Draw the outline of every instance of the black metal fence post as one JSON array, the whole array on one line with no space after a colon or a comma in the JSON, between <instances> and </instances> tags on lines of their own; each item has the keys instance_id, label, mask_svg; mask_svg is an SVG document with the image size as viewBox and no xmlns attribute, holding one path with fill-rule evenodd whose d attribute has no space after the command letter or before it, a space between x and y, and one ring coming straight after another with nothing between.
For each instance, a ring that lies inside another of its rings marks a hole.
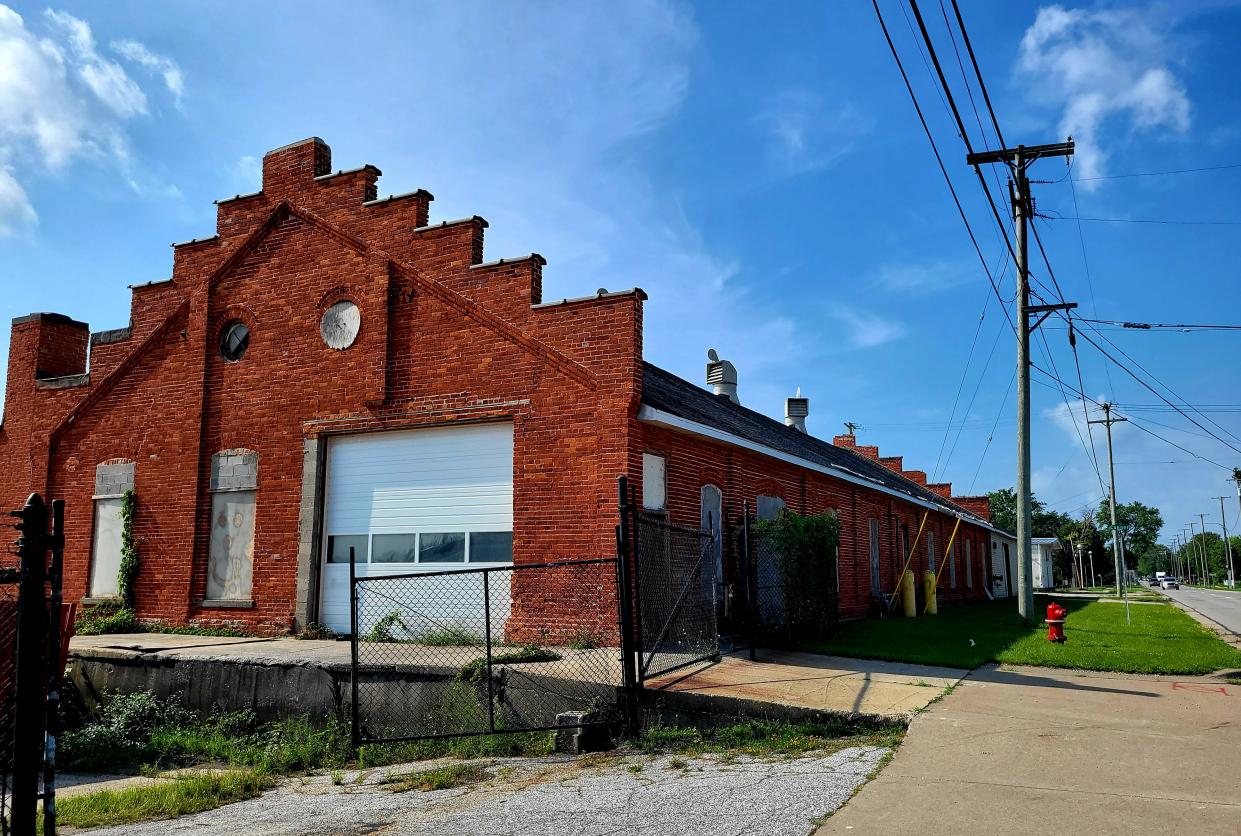
<instances>
[{"instance_id":1,"label":"black metal fence post","mask_svg":"<svg viewBox=\"0 0 1241 836\"><path fill-rule=\"evenodd\" d=\"M619 522L617 526L617 550L616 571L622 664L622 683L626 731L630 735L636 734L639 727L635 637L632 592L628 561L631 537L629 492L627 477L621 475L618 479L618 500Z\"/></svg>"},{"instance_id":2,"label":"black metal fence post","mask_svg":"<svg viewBox=\"0 0 1241 836\"><path fill-rule=\"evenodd\" d=\"M486 646L486 673L488 708L488 721L490 733L494 734L496 730L495 721L495 706L493 673L493 648L490 597L490 570L483 570L485 640Z\"/></svg>"},{"instance_id":3,"label":"black metal fence post","mask_svg":"<svg viewBox=\"0 0 1241 836\"><path fill-rule=\"evenodd\" d=\"M743 503L743 510L741 532L743 568L742 573L745 579L746 615L750 661L756 661L757 627L759 616L756 589L756 576L751 548L749 521L750 513L748 498Z\"/></svg>"},{"instance_id":4,"label":"black metal fence post","mask_svg":"<svg viewBox=\"0 0 1241 836\"><path fill-rule=\"evenodd\" d=\"M10 827L13 834L35 834L39 784L38 756L43 748L45 713L44 698L47 613L45 595L48 510L41 496L35 493L30 495L23 509L12 513L21 520L17 527L21 534L18 544L21 574L16 653L16 697L14 711L14 754Z\"/></svg>"},{"instance_id":5,"label":"black metal fence post","mask_svg":"<svg viewBox=\"0 0 1241 836\"><path fill-rule=\"evenodd\" d=\"M350 619L351 669L351 751L356 757L360 743L358 663L358 651L359 631L357 598L358 592L357 588L355 548L350 546L349 555Z\"/></svg>"}]
</instances>

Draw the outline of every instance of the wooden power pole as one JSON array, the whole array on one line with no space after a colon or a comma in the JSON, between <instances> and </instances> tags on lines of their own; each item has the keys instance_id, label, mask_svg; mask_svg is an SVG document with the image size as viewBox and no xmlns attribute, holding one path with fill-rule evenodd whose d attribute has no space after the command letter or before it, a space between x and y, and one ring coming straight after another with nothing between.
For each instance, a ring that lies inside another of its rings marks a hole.
<instances>
[{"instance_id":1,"label":"wooden power pole","mask_svg":"<svg viewBox=\"0 0 1241 836\"><path fill-rule=\"evenodd\" d=\"M1015 231L1015 251L1013 255L1017 277L1017 398L1018 420L1017 459L1017 524L1018 602L1020 615L1029 624L1035 620L1032 585L1030 410L1030 334L1054 311L1075 308L1075 303L1030 305L1027 235L1027 225L1033 210L1027 168L1037 160L1050 157L1067 157L1075 151L1072 140L1062 143L984 151L967 155L967 163L973 166L1002 163L1010 168L1010 189ZM1030 316L1040 314L1040 318L1031 325Z\"/></svg>"}]
</instances>

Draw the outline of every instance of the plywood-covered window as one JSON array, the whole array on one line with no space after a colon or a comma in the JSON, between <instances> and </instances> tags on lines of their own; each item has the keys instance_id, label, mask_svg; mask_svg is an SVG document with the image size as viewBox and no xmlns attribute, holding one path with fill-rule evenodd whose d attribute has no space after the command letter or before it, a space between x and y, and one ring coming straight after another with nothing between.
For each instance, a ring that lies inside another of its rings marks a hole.
<instances>
[{"instance_id":1,"label":"plywood-covered window","mask_svg":"<svg viewBox=\"0 0 1241 836\"><path fill-rule=\"evenodd\" d=\"M110 462L101 464L96 469L89 596L93 598L105 598L116 597L119 593L118 578L121 558L122 532L121 506L123 495L134 488L134 462Z\"/></svg>"},{"instance_id":2,"label":"plywood-covered window","mask_svg":"<svg viewBox=\"0 0 1241 836\"><path fill-rule=\"evenodd\" d=\"M247 450L226 450L213 455L211 466L211 484L212 500L206 597L209 603L224 604L250 604L252 595L252 586L256 500L258 484L258 453Z\"/></svg>"},{"instance_id":3,"label":"plywood-covered window","mask_svg":"<svg viewBox=\"0 0 1241 836\"><path fill-rule=\"evenodd\" d=\"M666 479L666 459L662 456L650 453L643 453L643 460L642 503L645 510L654 511L665 511L667 498Z\"/></svg>"}]
</instances>

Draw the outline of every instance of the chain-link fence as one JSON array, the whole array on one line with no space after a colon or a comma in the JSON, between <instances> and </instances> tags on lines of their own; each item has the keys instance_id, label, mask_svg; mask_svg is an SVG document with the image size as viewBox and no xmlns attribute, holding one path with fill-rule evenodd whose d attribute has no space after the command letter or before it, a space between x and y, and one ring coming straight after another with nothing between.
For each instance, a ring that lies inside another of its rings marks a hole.
<instances>
[{"instance_id":1,"label":"chain-link fence","mask_svg":"<svg viewBox=\"0 0 1241 836\"><path fill-rule=\"evenodd\" d=\"M610 558L491 568L472 568L353 579L353 721L355 743L554 729L565 726L608 725L621 722L623 677L617 610L617 560Z\"/></svg>"},{"instance_id":2,"label":"chain-link fence","mask_svg":"<svg viewBox=\"0 0 1241 836\"><path fill-rule=\"evenodd\" d=\"M638 620L640 627L639 677L645 680L718 656L719 652L717 556L719 544L709 533L672 524L650 514L638 514L634 549L638 587Z\"/></svg>"},{"instance_id":3,"label":"chain-link fence","mask_svg":"<svg viewBox=\"0 0 1241 836\"><path fill-rule=\"evenodd\" d=\"M18 587L16 573L16 559L6 553L0 556L0 832L7 835L10 831L12 776L15 761L14 730L16 695L16 647L18 612Z\"/></svg>"}]
</instances>

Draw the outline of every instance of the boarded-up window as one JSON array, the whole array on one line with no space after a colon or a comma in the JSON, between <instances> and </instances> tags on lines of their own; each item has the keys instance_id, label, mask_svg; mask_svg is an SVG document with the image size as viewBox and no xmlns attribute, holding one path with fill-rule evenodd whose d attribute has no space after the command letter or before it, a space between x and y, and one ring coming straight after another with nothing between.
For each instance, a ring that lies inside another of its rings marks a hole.
<instances>
[{"instance_id":1,"label":"boarded-up window","mask_svg":"<svg viewBox=\"0 0 1241 836\"><path fill-rule=\"evenodd\" d=\"M122 536L121 505L123 495L134 488L134 465L131 461L101 464L96 468L94 522L92 546L89 596L94 597L116 597L119 593L118 577L121 558Z\"/></svg>"},{"instance_id":2,"label":"boarded-up window","mask_svg":"<svg viewBox=\"0 0 1241 836\"><path fill-rule=\"evenodd\" d=\"M765 496L761 495L757 497L756 508L756 512L758 520L775 520L785 508L786 504L784 500L777 496Z\"/></svg>"},{"instance_id":3,"label":"boarded-up window","mask_svg":"<svg viewBox=\"0 0 1241 836\"><path fill-rule=\"evenodd\" d=\"M664 457L649 453L643 453L643 469L642 500L644 509L663 511L666 507L666 461Z\"/></svg>"},{"instance_id":4,"label":"boarded-up window","mask_svg":"<svg viewBox=\"0 0 1241 836\"><path fill-rule=\"evenodd\" d=\"M213 455L211 476L212 504L206 599L213 601L229 601L246 602L251 601L258 458L257 453L243 450L229 450Z\"/></svg>"},{"instance_id":5,"label":"boarded-up window","mask_svg":"<svg viewBox=\"0 0 1241 836\"><path fill-rule=\"evenodd\" d=\"M957 589L957 578L955 558L955 542L949 548L947 557L950 589Z\"/></svg>"},{"instance_id":6,"label":"boarded-up window","mask_svg":"<svg viewBox=\"0 0 1241 836\"><path fill-rule=\"evenodd\" d=\"M965 540L965 579L967 588L973 588L974 584L974 579L972 569L972 561L971 540Z\"/></svg>"},{"instance_id":7,"label":"boarded-up window","mask_svg":"<svg viewBox=\"0 0 1241 836\"><path fill-rule=\"evenodd\" d=\"M935 570L935 541L933 532L927 532L927 552L928 568L931 572Z\"/></svg>"}]
</instances>

